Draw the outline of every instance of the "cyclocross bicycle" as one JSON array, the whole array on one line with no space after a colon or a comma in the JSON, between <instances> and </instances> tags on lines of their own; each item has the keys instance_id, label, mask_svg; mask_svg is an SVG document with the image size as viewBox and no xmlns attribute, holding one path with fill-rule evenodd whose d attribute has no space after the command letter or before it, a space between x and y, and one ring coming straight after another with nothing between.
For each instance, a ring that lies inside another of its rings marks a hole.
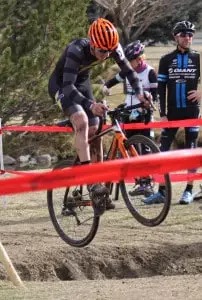
<instances>
[{"instance_id":1,"label":"cyclocross bicycle","mask_svg":"<svg viewBox=\"0 0 202 300\"><path fill-rule=\"evenodd\" d=\"M83 247L90 243L95 236L98 229L100 217L104 210L103 208L99 214L96 206L89 193L86 186L72 186L70 187L54 189L47 192L47 198L48 208L51 220L59 236L68 244L75 247ZM134 218L143 225L151 227L159 225L166 217L169 211L171 200L171 185L168 173L163 175L160 183L165 185L165 202L163 203L148 205L144 203L144 199L148 196L158 191L159 183L155 181L155 175L152 174L142 178L132 178L118 182L122 197L128 209ZM142 135L135 135L127 139L121 127L121 122L123 115L132 109L142 106L142 103L125 108L118 108L108 111L107 113L111 121L111 125L108 129L103 129L90 139L89 143L113 131L113 137L112 142L105 160L112 160L122 158L127 158L153 153L157 153L160 151L156 144L150 139ZM58 169L70 167L69 161L64 161L56 165L54 169ZM134 192L140 186L146 184L151 188L138 193ZM77 155L72 161L71 166L79 165L79 159ZM109 191L112 191L113 183L106 182L106 185ZM102 205L102 208L106 206Z\"/></svg>"}]
</instances>

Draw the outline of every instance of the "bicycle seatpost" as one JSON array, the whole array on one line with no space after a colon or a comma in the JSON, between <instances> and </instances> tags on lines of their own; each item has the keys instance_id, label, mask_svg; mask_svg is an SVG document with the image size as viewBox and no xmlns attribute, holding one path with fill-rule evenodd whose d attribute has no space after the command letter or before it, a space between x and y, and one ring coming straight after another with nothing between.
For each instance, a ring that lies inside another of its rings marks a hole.
<instances>
[{"instance_id":1,"label":"bicycle seatpost","mask_svg":"<svg viewBox=\"0 0 202 300\"><path fill-rule=\"evenodd\" d=\"M107 118L107 110L104 111L103 120L103 124L106 124ZM103 98L102 103L107 106L107 101L108 100L104 99Z\"/></svg>"}]
</instances>

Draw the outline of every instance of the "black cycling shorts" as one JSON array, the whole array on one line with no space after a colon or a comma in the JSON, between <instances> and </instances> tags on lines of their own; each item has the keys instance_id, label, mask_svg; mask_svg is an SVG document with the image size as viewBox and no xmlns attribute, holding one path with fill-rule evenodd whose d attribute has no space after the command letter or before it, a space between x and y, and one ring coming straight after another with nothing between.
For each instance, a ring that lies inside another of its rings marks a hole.
<instances>
[{"instance_id":1,"label":"black cycling shorts","mask_svg":"<svg viewBox=\"0 0 202 300\"><path fill-rule=\"evenodd\" d=\"M56 82L54 75L50 78L48 88L49 94L54 101L55 102L56 102L65 114L67 116L70 118L72 114L73 114L80 111L84 111L86 114L88 118L89 122L89 126L99 125L99 118L92 113L91 111L81 104L74 103L69 99L65 98L64 94L62 93L62 89L60 89ZM91 99L95 98L93 96L89 78L87 80L81 83L76 85L76 87L79 91L81 93L87 98Z\"/></svg>"},{"instance_id":2,"label":"black cycling shorts","mask_svg":"<svg viewBox=\"0 0 202 300\"><path fill-rule=\"evenodd\" d=\"M193 106L195 107L190 107L178 109L175 108L175 109L168 111L167 118L168 116L168 121L181 120L196 119L200 117L200 108L197 106ZM166 128L162 130L161 139L161 148L160 146L161 151L167 151L169 150L172 143L179 128ZM192 127L186 127L185 130L185 148L196 148L197 146L197 141L198 135L200 128L199 126L196 126Z\"/></svg>"}]
</instances>

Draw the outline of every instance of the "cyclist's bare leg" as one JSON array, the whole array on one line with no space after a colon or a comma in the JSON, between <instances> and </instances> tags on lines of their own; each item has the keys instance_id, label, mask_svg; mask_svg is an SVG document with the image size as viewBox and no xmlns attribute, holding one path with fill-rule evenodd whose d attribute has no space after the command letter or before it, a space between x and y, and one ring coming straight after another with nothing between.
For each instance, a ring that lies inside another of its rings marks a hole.
<instances>
[{"instance_id":1,"label":"cyclist's bare leg","mask_svg":"<svg viewBox=\"0 0 202 300\"><path fill-rule=\"evenodd\" d=\"M88 161L90 161L90 148L88 142L88 133L89 129L88 122L88 118L85 112L83 111L78 111L71 115L70 119L74 129L75 133L75 142L74 140L75 149L78 155L81 162Z\"/></svg>"},{"instance_id":2,"label":"cyclist's bare leg","mask_svg":"<svg viewBox=\"0 0 202 300\"><path fill-rule=\"evenodd\" d=\"M94 143L92 143L92 158L91 160L90 153L90 149L89 145L88 140L89 137L94 135L98 127L99 126L95 125L89 127L88 124L88 118L85 112L83 111L78 111L80 112L76 112L71 115L70 119L74 128L75 134L75 148L81 162L91 161L93 162L102 161L101 143L101 139L99 139ZM110 202L112 201L108 198L108 188L107 190L104 186L97 184L99 185L89 185L89 187L90 191L92 189L93 193L99 194L99 197L103 197L107 200L101 201L99 205L102 205L106 201L106 208L108 209L112 209L116 206ZM101 199L98 198L99 202Z\"/></svg>"}]
</instances>

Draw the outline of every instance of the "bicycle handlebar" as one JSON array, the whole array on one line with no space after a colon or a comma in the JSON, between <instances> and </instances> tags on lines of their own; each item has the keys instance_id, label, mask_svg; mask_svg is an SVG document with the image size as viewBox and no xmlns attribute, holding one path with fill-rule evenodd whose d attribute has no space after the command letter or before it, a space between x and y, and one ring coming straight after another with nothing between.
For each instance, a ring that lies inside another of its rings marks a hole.
<instances>
[{"instance_id":1,"label":"bicycle handlebar","mask_svg":"<svg viewBox=\"0 0 202 300\"><path fill-rule=\"evenodd\" d=\"M112 110L108 110L106 113L112 118L116 118L117 117L123 113L128 111L131 110L135 109L140 108L140 107L145 108L144 103L140 102L142 103L140 103L130 106L125 107L125 104L123 104L116 108ZM64 120L63 120L56 123L56 126L67 126L73 128L71 121L68 119ZM98 132L100 132L102 127L103 119L102 117L99 117L100 119Z\"/></svg>"},{"instance_id":2,"label":"bicycle handlebar","mask_svg":"<svg viewBox=\"0 0 202 300\"><path fill-rule=\"evenodd\" d=\"M124 104L123 103L123 107L119 107L116 108L112 110L107 111L107 115L112 116L113 116L118 113L126 112L130 110L142 107L144 107L144 104L143 103L139 103L131 106L124 107L126 105Z\"/></svg>"}]
</instances>

